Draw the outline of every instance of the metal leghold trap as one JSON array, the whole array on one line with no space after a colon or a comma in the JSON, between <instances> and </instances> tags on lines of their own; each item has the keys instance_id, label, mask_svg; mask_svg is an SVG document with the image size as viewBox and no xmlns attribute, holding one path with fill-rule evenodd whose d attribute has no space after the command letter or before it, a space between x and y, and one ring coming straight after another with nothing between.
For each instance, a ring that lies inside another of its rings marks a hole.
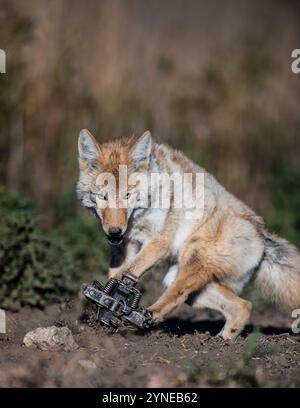
<instances>
[{"instance_id":1,"label":"metal leghold trap","mask_svg":"<svg viewBox=\"0 0 300 408\"><path fill-rule=\"evenodd\" d=\"M97 321L113 329L117 329L122 323L127 324L131 324L139 328L144 329L150 327L152 323L152 313L145 308L139 305L140 300L142 295L135 287L139 279L128 273L120 279L110 278L104 286L99 281L94 281L93 284L87 286L82 290L87 299L97 305Z\"/></svg>"}]
</instances>

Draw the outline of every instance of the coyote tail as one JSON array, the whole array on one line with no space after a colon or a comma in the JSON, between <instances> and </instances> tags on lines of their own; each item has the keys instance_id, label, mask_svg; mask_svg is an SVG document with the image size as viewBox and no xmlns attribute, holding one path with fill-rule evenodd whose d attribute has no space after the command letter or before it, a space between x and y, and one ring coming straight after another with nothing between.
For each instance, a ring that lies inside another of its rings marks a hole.
<instances>
[{"instance_id":1,"label":"coyote tail","mask_svg":"<svg viewBox=\"0 0 300 408\"><path fill-rule=\"evenodd\" d=\"M265 254L258 271L255 282L262 294L276 303L280 307L286 310L290 310L300 308L300 253L298 249L288 241L266 231L263 232L265 243Z\"/></svg>"}]
</instances>

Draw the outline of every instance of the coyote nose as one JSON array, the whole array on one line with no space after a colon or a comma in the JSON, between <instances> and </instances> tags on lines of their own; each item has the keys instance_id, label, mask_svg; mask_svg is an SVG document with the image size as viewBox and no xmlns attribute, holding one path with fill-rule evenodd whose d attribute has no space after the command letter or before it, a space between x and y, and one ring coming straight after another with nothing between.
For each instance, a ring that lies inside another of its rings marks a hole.
<instances>
[{"instance_id":1,"label":"coyote nose","mask_svg":"<svg viewBox=\"0 0 300 408\"><path fill-rule=\"evenodd\" d=\"M122 234L122 230L119 228L110 228L108 231L108 233L110 237L119 238Z\"/></svg>"},{"instance_id":2,"label":"coyote nose","mask_svg":"<svg viewBox=\"0 0 300 408\"><path fill-rule=\"evenodd\" d=\"M117 245L118 244L122 242L123 235L122 233L122 229L118 228L110 228L108 231L107 237L111 244Z\"/></svg>"}]
</instances>

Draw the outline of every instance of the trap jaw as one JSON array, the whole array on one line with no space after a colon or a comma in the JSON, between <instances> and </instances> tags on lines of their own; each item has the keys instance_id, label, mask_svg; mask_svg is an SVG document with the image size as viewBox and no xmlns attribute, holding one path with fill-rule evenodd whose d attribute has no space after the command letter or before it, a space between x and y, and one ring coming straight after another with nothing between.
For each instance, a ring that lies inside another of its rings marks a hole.
<instances>
[{"instance_id":1,"label":"trap jaw","mask_svg":"<svg viewBox=\"0 0 300 408\"><path fill-rule=\"evenodd\" d=\"M96 280L92 285L88 285L83 292L87 299L96 304L97 308L97 321L116 330L122 323L129 323L139 328L146 329L152 324L152 318L150 312L146 309L139 306L141 294L135 287L138 281L136 277L128 273L119 280L114 278L109 279L105 286Z\"/></svg>"}]
</instances>

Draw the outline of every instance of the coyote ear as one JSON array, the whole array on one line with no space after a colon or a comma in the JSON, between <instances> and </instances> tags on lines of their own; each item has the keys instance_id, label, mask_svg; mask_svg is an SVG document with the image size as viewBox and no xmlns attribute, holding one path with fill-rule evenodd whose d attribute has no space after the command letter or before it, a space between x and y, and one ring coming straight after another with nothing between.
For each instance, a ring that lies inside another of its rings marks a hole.
<instances>
[{"instance_id":1,"label":"coyote ear","mask_svg":"<svg viewBox=\"0 0 300 408\"><path fill-rule=\"evenodd\" d=\"M79 135L78 143L78 147L79 159L92 164L93 162L99 158L100 152L101 154L100 148L97 142L90 132L86 129L82 129Z\"/></svg>"},{"instance_id":2,"label":"coyote ear","mask_svg":"<svg viewBox=\"0 0 300 408\"><path fill-rule=\"evenodd\" d=\"M152 137L150 131L146 131L136 140L132 148L132 156L134 160L134 161L139 162L145 161L150 159L149 158L151 153L152 145Z\"/></svg>"}]
</instances>

